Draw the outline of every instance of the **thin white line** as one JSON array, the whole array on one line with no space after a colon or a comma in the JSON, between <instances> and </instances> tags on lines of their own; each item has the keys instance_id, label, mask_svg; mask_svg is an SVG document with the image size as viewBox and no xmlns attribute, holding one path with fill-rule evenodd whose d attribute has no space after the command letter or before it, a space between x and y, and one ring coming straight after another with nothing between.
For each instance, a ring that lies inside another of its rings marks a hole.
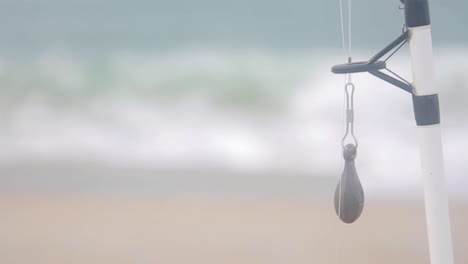
<instances>
[{"instance_id":1,"label":"thin white line","mask_svg":"<svg viewBox=\"0 0 468 264\"><path fill-rule=\"evenodd\" d=\"M348 0L348 57L351 58L352 56L352 0Z\"/></svg>"},{"instance_id":2,"label":"thin white line","mask_svg":"<svg viewBox=\"0 0 468 264\"><path fill-rule=\"evenodd\" d=\"M344 20L343 15L343 7L342 0L339 0L340 13L341 29L342 41L343 55L345 58L345 63L347 62L345 38Z\"/></svg>"},{"instance_id":3,"label":"thin white line","mask_svg":"<svg viewBox=\"0 0 468 264\"><path fill-rule=\"evenodd\" d=\"M341 26L342 44L343 54L345 62L346 64L348 61L348 57L346 54L346 45L344 20L343 11L343 5L342 0L339 1L340 7L340 18ZM339 182L339 188L338 213L338 217L341 218L342 193L342 175L340 175ZM342 130L344 133L345 113L345 106L347 98L346 97L346 93L344 93L343 103ZM345 86L348 81L348 75L347 73L344 77L344 80ZM342 158L341 160L341 168L343 171L344 167L344 162ZM343 151L341 142L340 144L340 152L342 152Z\"/></svg>"},{"instance_id":4,"label":"thin white line","mask_svg":"<svg viewBox=\"0 0 468 264\"><path fill-rule=\"evenodd\" d=\"M342 43L343 55L345 59L345 63L351 62L352 54L352 0L347 0L348 16L348 26L347 30L348 44L348 49L346 53L346 46L345 29L343 11L343 0L339 0L341 29ZM342 192L342 178L340 175L339 185L340 189L339 191L338 212L338 216L341 217ZM345 97L343 101L343 114L342 131L344 131L345 111L345 106L347 101L346 92L345 93ZM351 74L346 74L344 78L345 84L345 90L347 84L351 82ZM342 159L341 164L342 169L344 168L343 161ZM342 152L342 147L340 144L340 149Z\"/></svg>"}]
</instances>

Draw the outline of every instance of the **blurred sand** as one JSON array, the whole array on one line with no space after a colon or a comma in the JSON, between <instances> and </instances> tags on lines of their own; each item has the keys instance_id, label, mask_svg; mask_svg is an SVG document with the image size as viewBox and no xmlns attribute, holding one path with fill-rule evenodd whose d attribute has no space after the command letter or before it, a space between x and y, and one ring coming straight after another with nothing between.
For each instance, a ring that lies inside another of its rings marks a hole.
<instances>
[{"instance_id":1,"label":"blurred sand","mask_svg":"<svg viewBox=\"0 0 468 264\"><path fill-rule=\"evenodd\" d=\"M345 225L338 222L330 202L287 200L236 199L190 198L183 199L94 197L9 196L3 195L0 200L0 264L106 263L245 263L326 263L330 264L377 263L381 264L412 263L429 263L422 202L392 204L387 202L369 201L362 218L354 225ZM468 204L458 204L451 207L457 263L468 263Z\"/></svg>"}]
</instances>

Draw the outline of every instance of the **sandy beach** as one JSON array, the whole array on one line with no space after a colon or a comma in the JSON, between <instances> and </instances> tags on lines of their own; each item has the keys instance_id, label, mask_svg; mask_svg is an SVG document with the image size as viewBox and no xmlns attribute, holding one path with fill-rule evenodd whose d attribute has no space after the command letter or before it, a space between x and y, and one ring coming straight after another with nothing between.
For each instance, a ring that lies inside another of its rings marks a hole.
<instances>
[{"instance_id":1,"label":"sandy beach","mask_svg":"<svg viewBox=\"0 0 468 264\"><path fill-rule=\"evenodd\" d=\"M3 195L0 199L0 263L8 264L101 263L204 263L327 263L332 264L349 263L378 263L382 264L407 263L429 263L423 208L422 202L406 202L396 203L369 201L361 219L353 225L344 225L336 219L331 203L323 201L267 199L179 198L117 197L22 195ZM468 219L468 204L452 204L452 220L457 263L468 263L468 233L466 226Z\"/></svg>"}]
</instances>

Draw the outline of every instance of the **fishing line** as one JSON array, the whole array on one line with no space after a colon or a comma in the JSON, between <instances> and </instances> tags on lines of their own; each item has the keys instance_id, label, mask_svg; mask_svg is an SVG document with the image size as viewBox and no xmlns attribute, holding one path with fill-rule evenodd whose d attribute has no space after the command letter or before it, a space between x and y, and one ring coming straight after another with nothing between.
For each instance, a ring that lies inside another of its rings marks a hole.
<instances>
[{"instance_id":1,"label":"fishing line","mask_svg":"<svg viewBox=\"0 0 468 264\"><path fill-rule=\"evenodd\" d=\"M346 45L345 22L343 8L343 0L339 0L339 5L340 19L341 29L342 47L344 59L346 63L351 63L352 59L352 0L347 0L347 39L348 45ZM347 74L344 76L344 80L345 90L343 95L342 118L342 130L345 134L342 140L340 150L343 151L346 138L350 129L350 114L352 114L350 111L354 105L353 101L354 91L354 86L351 82L351 74ZM340 176L339 185L338 211L338 215L341 219L341 215L342 193L343 193L342 186L342 179ZM352 85L351 100L348 90L348 86ZM354 135L353 124L351 129L353 138L357 141ZM341 160L341 168L343 169L345 161ZM346 131L345 128L345 122L346 124Z\"/></svg>"},{"instance_id":2,"label":"fishing line","mask_svg":"<svg viewBox=\"0 0 468 264\"><path fill-rule=\"evenodd\" d=\"M341 149L343 154L344 162L343 172L339 180L335 193L335 209L338 216L344 223L352 223L358 219L362 211L364 203L364 194L355 166L355 161L357 153L358 141L354 132L354 99L355 87L351 79L351 72L347 72L345 76L344 94L345 96L343 111L346 127L341 143ZM346 58L346 65L353 65L352 60L352 0L347 0L347 46L345 35L345 20L343 14L343 1L340 0L340 13L341 29L343 52Z\"/></svg>"},{"instance_id":3,"label":"fishing line","mask_svg":"<svg viewBox=\"0 0 468 264\"><path fill-rule=\"evenodd\" d=\"M347 3L348 14L347 25L348 23L347 32L347 39L348 45L346 45L346 40L344 16L343 7L343 0L339 0L340 24L341 22L341 33L342 45L343 55L345 59L345 63L347 62L351 62L352 54L352 7L351 9L352 4L352 0L348 0ZM351 75L346 73L345 78L345 84L349 82L351 77Z\"/></svg>"},{"instance_id":4,"label":"fishing line","mask_svg":"<svg viewBox=\"0 0 468 264\"><path fill-rule=\"evenodd\" d=\"M348 0L348 52L349 62L351 62L352 54L352 0ZM349 74L348 79L350 82L351 75L352 74Z\"/></svg>"},{"instance_id":5,"label":"fishing line","mask_svg":"<svg viewBox=\"0 0 468 264\"><path fill-rule=\"evenodd\" d=\"M346 50L344 27L343 10L343 5L342 0L339 0L339 10L340 14L341 30L342 50L344 58L345 58L345 62L347 61ZM344 132L345 115L344 113L347 100L346 93L343 94L342 116L342 129L340 129ZM341 211L341 197L342 191L341 178L340 176L339 185L340 186L339 193L338 215L338 217L340 217ZM343 169L344 165L344 163L343 159L340 159L341 163L340 164L341 169ZM346 86L347 80L347 75L345 75L344 78L344 83ZM342 149L342 144L340 144L340 152Z\"/></svg>"}]
</instances>

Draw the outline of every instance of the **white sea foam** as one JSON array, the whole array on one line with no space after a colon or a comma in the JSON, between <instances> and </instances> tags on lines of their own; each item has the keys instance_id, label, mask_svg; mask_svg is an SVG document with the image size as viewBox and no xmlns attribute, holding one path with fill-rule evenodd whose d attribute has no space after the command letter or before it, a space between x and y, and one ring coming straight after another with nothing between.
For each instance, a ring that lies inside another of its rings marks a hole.
<instances>
[{"instance_id":1,"label":"white sea foam","mask_svg":"<svg viewBox=\"0 0 468 264\"><path fill-rule=\"evenodd\" d=\"M185 52L166 56L137 56L125 53L98 60L88 60L60 54L40 56L32 61L20 62L2 59L0 73L3 77L1 107L4 118L0 125L0 163L6 164L27 160L75 160L100 162L119 167L184 168L201 167L243 172L261 172L299 173L317 177L339 177L341 164L340 144L342 133L343 79L330 73L329 66L342 60L337 56L316 53L289 55L276 55L256 53L237 54L218 52ZM375 193L420 188L417 141L409 95L369 75L359 74L353 77L356 87L356 133L360 141L357 166L367 189ZM436 76L441 92L444 135L448 178L451 189L460 192L468 182L465 177L468 142L466 138L468 86L467 50L438 50ZM403 57L394 61L391 66L397 72L410 73L410 64Z\"/></svg>"}]
</instances>

